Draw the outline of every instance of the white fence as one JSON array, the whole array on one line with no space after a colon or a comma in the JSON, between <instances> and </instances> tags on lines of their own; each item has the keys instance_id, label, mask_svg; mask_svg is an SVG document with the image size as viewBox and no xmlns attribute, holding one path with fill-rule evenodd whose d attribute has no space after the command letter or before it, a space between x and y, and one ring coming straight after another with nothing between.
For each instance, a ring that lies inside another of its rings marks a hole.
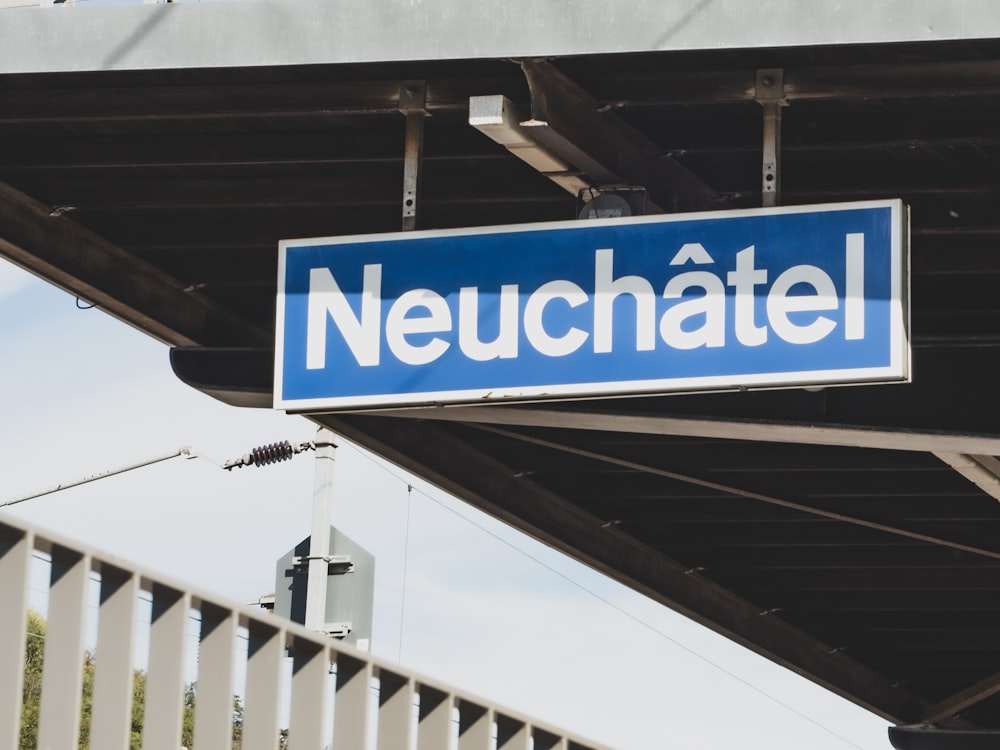
<instances>
[{"instance_id":1,"label":"white fence","mask_svg":"<svg viewBox=\"0 0 1000 750\"><path fill-rule=\"evenodd\" d=\"M37 747L44 750L74 750L78 747L81 713L89 715L89 747L98 750L127 750L133 729L132 701L137 661L144 661L145 691L141 733L143 750L178 750L181 744L192 618L197 620L196 700L193 709L195 750L228 750L234 746L234 695L241 695L243 711L238 726L242 750L323 750L331 745L336 750L600 750L599 746L405 670L265 612L204 594L0 515L0 750L18 749L23 698L29 595L36 593L39 559L45 560L47 605ZM92 643L93 684L88 708L82 706L86 644ZM136 644L148 640L148 659L135 658Z\"/></svg>"}]
</instances>

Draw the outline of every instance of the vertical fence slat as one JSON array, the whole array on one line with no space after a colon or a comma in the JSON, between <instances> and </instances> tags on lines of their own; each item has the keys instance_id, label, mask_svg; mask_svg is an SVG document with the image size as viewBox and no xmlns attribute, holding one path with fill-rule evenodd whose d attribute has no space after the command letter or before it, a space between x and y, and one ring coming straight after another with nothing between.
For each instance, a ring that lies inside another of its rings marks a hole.
<instances>
[{"instance_id":1,"label":"vertical fence slat","mask_svg":"<svg viewBox=\"0 0 1000 750\"><path fill-rule=\"evenodd\" d=\"M72 748L77 746L80 725L86 603L91 561L89 555L55 546L52 551L50 589L43 667L38 742L39 748Z\"/></svg>"},{"instance_id":2,"label":"vertical fence slat","mask_svg":"<svg viewBox=\"0 0 1000 750\"><path fill-rule=\"evenodd\" d=\"M568 750L568 741L566 737L549 732L535 727L532 732L533 744L534 750Z\"/></svg>"},{"instance_id":3,"label":"vertical fence slat","mask_svg":"<svg viewBox=\"0 0 1000 750\"><path fill-rule=\"evenodd\" d=\"M91 747L112 750L128 750L130 741L133 682L132 650L134 644L139 578L136 574L105 566L101 570L101 583L91 725Z\"/></svg>"},{"instance_id":4,"label":"vertical fence slat","mask_svg":"<svg viewBox=\"0 0 1000 750\"><path fill-rule=\"evenodd\" d=\"M323 726L326 686L326 681L329 671L329 657L326 648L316 643L302 639L296 639L293 646L293 665L289 735L289 750L313 750L324 747Z\"/></svg>"},{"instance_id":5,"label":"vertical fence slat","mask_svg":"<svg viewBox=\"0 0 1000 750\"><path fill-rule=\"evenodd\" d=\"M414 679L382 669L380 674L379 705L377 729L377 750L409 750L411 743L415 689Z\"/></svg>"},{"instance_id":6,"label":"vertical fence slat","mask_svg":"<svg viewBox=\"0 0 1000 750\"><path fill-rule=\"evenodd\" d=\"M449 747L452 728L452 715L453 701L452 696L447 693L422 685L419 690L420 704L418 715L417 744L418 750L438 750Z\"/></svg>"},{"instance_id":7,"label":"vertical fence slat","mask_svg":"<svg viewBox=\"0 0 1000 750\"><path fill-rule=\"evenodd\" d=\"M214 748L230 748L232 743L233 726L232 721L234 696L233 685L237 623L237 616L232 610L202 603L195 714L194 739L195 747Z\"/></svg>"},{"instance_id":8,"label":"vertical fence slat","mask_svg":"<svg viewBox=\"0 0 1000 750\"><path fill-rule=\"evenodd\" d=\"M281 670L284 653L283 631L252 620L248 627L248 642L247 681L244 708L244 719L242 739L242 750L276 750L278 746L281 690Z\"/></svg>"},{"instance_id":9,"label":"vertical fence slat","mask_svg":"<svg viewBox=\"0 0 1000 750\"><path fill-rule=\"evenodd\" d=\"M336 695L334 709L334 731L333 746L339 750L367 750L368 710L371 690L373 670L370 662L341 654L337 655Z\"/></svg>"},{"instance_id":10,"label":"vertical fence slat","mask_svg":"<svg viewBox=\"0 0 1000 750\"><path fill-rule=\"evenodd\" d=\"M190 595L164 586L154 586L150 638L150 645L143 725L143 750L177 750L181 745L183 714L184 675Z\"/></svg>"},{"instance_id":11,"label":"vertical fence slat","mask_svg":"<svg viewBox=\"0 0 1000 750\"><path fill-rule=\"evenodd\" d=\"M459 700L459 727L458 750L490 750L492 734L493 711L480 705L464 700Z\"/></svg>"},{"instance_id":12,"label":"vertical fence slat","mask_svg":"<svg viewBox=\"0 0 1000 750\"><path fill-rule=\"evenodd\" d=\"M524 722L497 713L495 717L497 728L497 750L528 750L531 746L530 740L531 732L530 726Z\"/></svg>"},{"instance_id":13,"label":"vertical fence slat","mask_svg":"<svg viewBox=\"0 0 1000 750\"><path fill-rule=\"evenodd\" d=\"M33 550L33 534L0 525L0 601L3 605L0 609L0 750L12 750L18 746L24 665L31 555Z\"/></svg>"}]
</instances>

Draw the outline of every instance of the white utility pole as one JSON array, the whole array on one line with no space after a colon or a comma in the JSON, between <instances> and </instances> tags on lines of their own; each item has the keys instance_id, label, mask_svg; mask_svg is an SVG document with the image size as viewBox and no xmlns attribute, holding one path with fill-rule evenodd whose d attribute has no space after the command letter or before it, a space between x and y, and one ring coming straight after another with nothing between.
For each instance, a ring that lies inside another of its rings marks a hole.
<instances>
[{"instance_id":1,"label":"white utility pole","mask_svg":"<svg viewBox=\"0 0 1000 750\"><path fill-rule=\"evenodd\" d=\"M326 605L330 547L330 508L332 496L334 465L336 445L333 441L333 433L323 427L317 431L315 442L316 456L311 538L309 554L306 599L305 627L318 632L326 632Z\"/></svg>"}]
</instances>

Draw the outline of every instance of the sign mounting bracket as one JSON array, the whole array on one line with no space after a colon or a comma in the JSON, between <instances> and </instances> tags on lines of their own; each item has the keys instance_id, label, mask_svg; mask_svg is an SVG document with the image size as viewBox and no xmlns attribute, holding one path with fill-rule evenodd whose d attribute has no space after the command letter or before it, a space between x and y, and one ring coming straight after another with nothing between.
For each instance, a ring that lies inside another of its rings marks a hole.
<instances>
[{"instance_id":1,"label":"sign mounting bracket","mask_svg":"<svg viewBox=\"0 0 1000 750\"><path fill-rule=\"evenodd\" d=\"M399 95L399 111L406 117L402 211L402 231L410 231L416 229L423 155L424 121L429 114L426 108L426 80L408 80L401 83Z\"/></svg>"},{"instance_id":2,"label":"sign mounting bracket","mask_svg":"<svg viewBox=\"0 0 1000 750\"><path fill-rule=\"evenodd\" d=\"M781 141L781 110L787 103L784 94L783 69L777 68L756 70L755 100L763 107L763 148L762 171L762 206L771 207L780 205L781 177L780 159Z\"/></svg>"}]
</instances>

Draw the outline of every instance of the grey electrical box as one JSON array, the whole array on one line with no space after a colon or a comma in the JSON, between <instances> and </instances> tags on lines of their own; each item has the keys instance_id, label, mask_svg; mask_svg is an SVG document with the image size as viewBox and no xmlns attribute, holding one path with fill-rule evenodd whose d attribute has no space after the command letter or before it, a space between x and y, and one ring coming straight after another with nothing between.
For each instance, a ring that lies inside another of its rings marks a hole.
<instances>
[{"instance_id":1,"label":"grey electrical box","mask_svg":"<svg viewBox=\"0 0 1000 750\"><path fill-rule=\"evenodd\" d=\"M335 528L331 526L326 596L326 630L333 636L361 649L369 650L372 631L375 557ZM308 564L311 537L307 537L277 561L274 610L275 614L301 624L305 623Z\"/></svg>"}]
</instances>

